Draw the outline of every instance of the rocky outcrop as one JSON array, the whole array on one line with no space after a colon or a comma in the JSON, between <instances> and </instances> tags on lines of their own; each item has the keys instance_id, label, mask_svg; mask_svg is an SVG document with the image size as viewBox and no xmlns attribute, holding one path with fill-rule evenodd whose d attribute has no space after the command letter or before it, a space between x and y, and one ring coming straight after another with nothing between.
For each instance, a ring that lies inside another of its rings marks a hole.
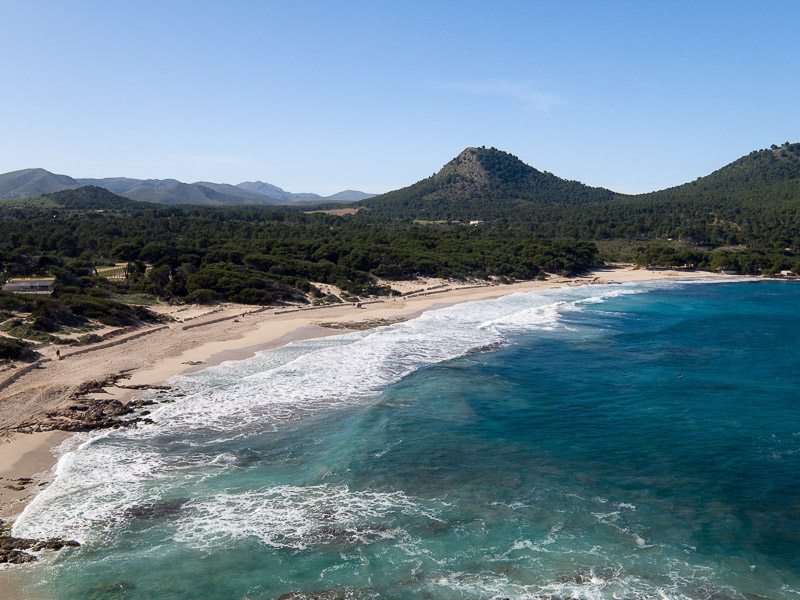
<instances>
[{"instance_id":1,"label":"rocky outcrop","mask_svg":"<svg viewBox=\"0 0 800 600\"><path fill-rule=\"evenodd\" d=\"M148 520L175 517L180 516L183 506L189 500L186 498L175 498L157 502L141 504L130 507L124 511L123 517L127 519Z\"/></svg>"},{"instance_id":2,"label":"rocky outcrop","mask_svg":"<svg viewBox=\"0 0 800 600\"><path fill-rule=\"evenodd\" d=\"M136 427L139 423L146 424L154 423L147 417L148 411L140 411L142 407L155 404L154 400L138 400L125 403L113 398L109 399L88 398L90 394L103 393L105 388L112 385L132 389L169 389L164 386L124 386L117 383L120 379L127 379L129 374L121 373L99 380L87 381L75 387L71 392L66 406L57 410L46 412L22 423L15 430L24 433L57 430L76 432L107 428ZM139 411L136 417L128 418L135 411Z\"/></svg>"},{"instance_id":3,"label":"rocky outcrop","mask_svg":"<svg viewBox=\"0 0 800 600\"><path fill-rule=\"evenodd\" d=\"M37 561L37 558L33 553L45 550L51 550L56 551L66 547L77 547L81 545L73 540L64 540L60 538L52 538L45 540L40 540L25 538L19 538L5 535L0 537L0 563L9 563L18 564ZM0 526L5 524L0 520Z\"/></svg>"},{"instance_id":4,"label":"rocky outcrop","mask_svg":"<svg viewBox=\"0 0 800 600\"><path fill-rule=\"evenodd\" d=\"M320 327L339 330L366 330L389 325L406 321L406 318L396 318L392 319L371 319L362 321L350 322L322 322L318 324Z\"/></svg>"}]
</instances>

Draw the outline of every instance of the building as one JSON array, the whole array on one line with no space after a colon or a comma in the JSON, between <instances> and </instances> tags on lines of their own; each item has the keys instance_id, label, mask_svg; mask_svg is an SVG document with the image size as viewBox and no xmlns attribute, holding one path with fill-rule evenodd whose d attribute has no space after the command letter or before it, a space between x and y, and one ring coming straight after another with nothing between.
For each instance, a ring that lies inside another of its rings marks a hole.
<instances>
[{"instance_id":1,"label":"building","mask_svg":"<svg viewBox=\"0 0 800 600\"><path fill-rule=\"evenodd\" d=\"M15 293L21 293L44 294L48 295L52 293L55 280L55 278L12 278L2 286L2 290Z\"/></svg>"}]
</instances>

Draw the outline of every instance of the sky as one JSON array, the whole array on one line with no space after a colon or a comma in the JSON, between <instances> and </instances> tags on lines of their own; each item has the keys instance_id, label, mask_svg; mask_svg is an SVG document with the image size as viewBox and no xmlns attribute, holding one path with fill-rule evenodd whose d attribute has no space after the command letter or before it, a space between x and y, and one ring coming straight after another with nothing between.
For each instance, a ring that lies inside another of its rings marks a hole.
<instances>
[{"instance_id":1,"label":"sky","mask_svg":"<svg viewBox=\"0 0 800 600\"><path fill-rule=\"evenodd\" d=\"M347 188L377 193L403 187L434 173L466 147L483 145L507 151L539 170L624 193L643 192L678 185L707 174L753 150L800 139L800 1L781 1L502 1L251 1L1 1L0 9L0 173L34 166L76 177L133 177L233 183L261 180L291 191L330 194Z\"/></svg>"}]
</instances>

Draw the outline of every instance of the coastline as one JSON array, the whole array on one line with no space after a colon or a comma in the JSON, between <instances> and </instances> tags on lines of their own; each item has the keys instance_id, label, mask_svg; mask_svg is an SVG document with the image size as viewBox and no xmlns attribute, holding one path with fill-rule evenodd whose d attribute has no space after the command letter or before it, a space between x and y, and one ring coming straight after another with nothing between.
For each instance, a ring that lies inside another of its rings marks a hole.
<instances>
[{"instance_id":1,"label":"coastline","mask_svg":"<svg viewBox=\"0 0 800 600\"><path fill-rule=\"evenodd\" d=\"M608 267L595 270L584 276L571 278L553 277L546 280L482 286L451 287L410 297L396 297L368 303L359 308L351 304L332 305L314 310L267 310L251 315L192 325L200 335L187 335L175 345L159 345L161 338L178 337L187 332L179 322L162 331L123 344L124 354L117 347L106 348L50 364L20 379L5 390L23 398L25 389L41 387L49 380L65 382L96 379L111 372L131 370L126 386L159 386L175 375L196 371L231 360L243 360L259 351L278 347L296 341L346 333L348 324L367 321L376 322L414 318L428 310L465 302L496 298L510 294L575 285L638 282L665 279L683 280L700 279L735 279L739 277L705 272L651 271L626 267ZM58 447L75 434L59 430L30 433L10 432L7 421L0 430L0 521L13 521L40 490L49 483L58 458ZM128 402L137 392L126 387L110 386L91 396L100 399L116 398ZM17 420L32 408L33 401L21 401L18 408ZM71 372L72 380L59 378L60 373ZM339 325L337 329L321 327L320 323ZM230 308L237 316L242 310L242 306ZM4 407L9 399L2 399L0 406Z\"/></svg>"}]
</instances>

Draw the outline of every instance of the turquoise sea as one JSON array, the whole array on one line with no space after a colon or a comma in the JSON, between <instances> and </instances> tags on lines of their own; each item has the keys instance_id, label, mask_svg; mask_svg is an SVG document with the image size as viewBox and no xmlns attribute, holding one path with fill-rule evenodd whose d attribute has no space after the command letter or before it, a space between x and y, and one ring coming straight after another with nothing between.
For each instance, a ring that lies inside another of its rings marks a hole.
<instances>
[{"instance_id":1,"label":"turquoise sea","mask_svg":"<svg viewBox=\"0 0 800 600\"><path fill-rule=\"evenodd\" d=\"M55 481L30 504L13 528L19 536L62 536L79 540L83 547L43 556L41 562L18 571L30 598L85 599L289 599L635 599L726 600L800 599L800 285L784 282L685 283L668 281L548 290L443 308L389 327L298 343L173 379L174 388L152 412L156 425L83 437L60 460Z\"/></svg>"}]
</instances>

